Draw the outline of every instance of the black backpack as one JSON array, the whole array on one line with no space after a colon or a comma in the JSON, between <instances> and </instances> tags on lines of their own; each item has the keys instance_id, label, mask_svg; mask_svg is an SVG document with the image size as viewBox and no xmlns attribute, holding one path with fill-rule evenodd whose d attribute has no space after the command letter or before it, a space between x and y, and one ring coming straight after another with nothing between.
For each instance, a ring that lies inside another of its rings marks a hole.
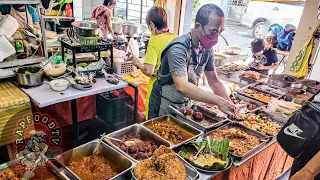
<instances>
[{"instance_id":1,"label":"black backpack","mask_svg":"<svg viewBox=\"0 0 320 180\"><path fill-rule=\"evenodd\" d=\"M311 159L316 153L320 151L320 103L312 102L308 102L303 105L301 109L293 113L293 114L282 128L277 136L277 140L281 147L292 157L296 159L303 158Z\"/></svg>"}]
</instances>

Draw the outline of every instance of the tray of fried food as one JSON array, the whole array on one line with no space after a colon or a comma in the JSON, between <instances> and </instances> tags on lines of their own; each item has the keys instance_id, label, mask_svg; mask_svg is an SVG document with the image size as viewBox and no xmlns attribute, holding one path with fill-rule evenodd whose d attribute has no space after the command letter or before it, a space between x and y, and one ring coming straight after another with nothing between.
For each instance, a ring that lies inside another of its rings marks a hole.
<instances>
[{"instance_id":1,"label":"tray of fried food","mask_svg":"<svg viewBox=\"0 0 320 180\"><path fill-rule=\"evenodd\" d=\"M175 154L173 150L169 148L164 146L160 146L154 153L150 159L146 159L140 162L132 169L131 174L132 172L133 179L138 180L150 180L171 179L183 180L186 179L195 180L199 178L199 174L197 170L179 156Z\"/></svg>"},{"instance_id":2,"label":"tray of fried food","mask_svg":"<svg viewBox=\"0 0 320 180\"><path fill-rule=\"evenodd\" d=\"M266 93L258 89L256 89L250 86L246 86L248 87L245 87L239 90L238 91L239 94L252 98L261 102L266 103L266 104L271 102L272 97L279 98L279 96L276 96L272 94Z\"/></svg>"},{"instance_id":3,"label":"tray of fried food","mask_svg":"<svg viewBox=\"0 0 320 180\"><path fill-rule=\"evenodd\" d=\"M238 122L241 124L251 129L259 132L269 137L274 137L278 134L281 129L283 125L283 123L279 122L278 121L273 119L266 113L264 107L263 109L259 109L252 113L248 114L247 113L247 118L246 118L242 121Z\"/></svg>"},{"instance_id":4,"label":"tray of fried food","mask_svg":"<svg viewBox=\"0 0 320 180\"><path fill-rule=\"evenodd\" d=\"M123 178L130 170L133 164L128 158L105 143L103 142L100 143L97 153L94 153L94 150L99 140L94 140L63 153L57 156L56 159L58 162L64 166L68 173L68 177L71 179L75 179L90 180L95 179L99 180L108 179L114 179Z\"/></svg>"},{"instance_id":5,"label":"tray of fried food","mask_svg":"<svg viewBox=\"0 0 320 180\"><path fill-rule=\"evenodd\" d=\"M229 140L230 144L229 145L229 153L233 156L235 161L239 162L247 158L262 148L269 139L268 136L265 135L257 131L251 129L243 125L236 122L232 122L210 132L204 135L204 137L209 136L214 139L219 141L224 140Z\"/></svg>"},{"instance_id":6,"label":"tray of fried food","mask_svg":"<svg viewBox=\"0 0 320 180\"><path fill-rule=\"evenodd\" d=\"M204 133L203 132L192 126L175 118L172 116L167 115L144 122L142 125L150 130L162 138L170 142L171 147L176 146L178 146L195 138L202 135Z\"/></svg>"}]
</instances>

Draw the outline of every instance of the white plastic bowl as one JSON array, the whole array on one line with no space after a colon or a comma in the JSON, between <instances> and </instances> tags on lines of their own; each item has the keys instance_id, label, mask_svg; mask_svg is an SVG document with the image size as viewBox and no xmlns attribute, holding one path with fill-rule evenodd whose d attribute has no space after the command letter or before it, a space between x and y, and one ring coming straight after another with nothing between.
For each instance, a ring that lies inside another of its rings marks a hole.
<instances>
[{"instance_id":1,"label":"white plastic bowl","mask_svg":"<svg viewBox=\"0 0 320 180\"><path fill-rule=\"evenodd\" d=\"M67 89L69 84L69 81L68 81L64 79L56 79L58 80L54 80L50 81L50 84L51 88L55 91L59 91L57 92L63 91Z\"/></svg>"}]
</instances>

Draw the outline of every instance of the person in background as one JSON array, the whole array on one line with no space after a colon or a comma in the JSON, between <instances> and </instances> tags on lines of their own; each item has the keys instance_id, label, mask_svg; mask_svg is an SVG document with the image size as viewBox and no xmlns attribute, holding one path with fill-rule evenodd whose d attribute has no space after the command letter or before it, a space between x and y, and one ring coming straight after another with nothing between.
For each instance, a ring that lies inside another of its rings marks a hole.
<instances>
[{"instance_id":1,"label":"person in background","mask_svg":"<svg viewBox=\"0 0 320 180\"><path fill-rule=\"evenodd\" d=\"M219 34L224 30L225 19L223 11L217 6L213 4L207 4L202 6L197 13L194 28L191 32L176 38L169 44L163 52L162 55L161 65L158 71L157 78L153 86L149 101L149 109L148 118L150 119L165 115L170 114L170 106L176 108L180 108L189 104L189 99L201 102L217 105L221 111L228 115L233 116L235 111L235 107L228 95L224 86L218 78L214 65L214 57L212 47L218 42ZM205 91L198 87L200 75L204 72L208 80L208 83L214 94Z\"/></svg>"},{"instance_id":2,"label":"person in background","mask_svg":"<svg viewBox=\"0 0 320 180\"><path fill-rule=\"evenodd\" d=\"M18 22L21 28L26 28L27 23L30 27L33 27L37 29L40 29L40 19L38 14L35 8L30 5L18 4L16 5L0 5L0 15L6 15L8 14L15 18Z\"/></svg>"},{"instance_id":3,"label":"person in background","mask_svg":"<svg viewBox=\"0 0 320 180\"><path fill-rule=\"evenodd\" d=\"M253 54L253 58L254 58L253 62L249 63L248 67L244 70L249 71L256 71L263 74L267 75L269 74L269 70L276 69L279 67L278 59L277 57L277 53L272 47L272 39L267 38L266 40L260 39L256 39L251 42L251 49Z\"/></svg>"},{"instance_id":4,"label":"person in background","mask_svg":"<svg viewBox=\"0 0 320 180\"><path fill-rule=\"evenodd\" d=\"M134 65L140 69L144 74L150 77L146 98L146 119L148 119L148 109L149 99L153 86L153 85L157 78L157 72L160 66L161 62L161 55L163 51L166 47L173 39L178 36L170 33L168 28L167 15L166 11L162 8L157 6L153 6L147 13L146 20L146 24L148 25L149 29L152 34L152 36L149 41L147 49L146 56L143 63L141 63L138 57L133 57L132 61Z\"/></svg>"},{"instance_id":5,"label":"person in background","mask_svg":"<svg viewBox=\"0 0 320 180\"><path fill-rule=\"evenodd\" d=\"M104 0L104 2L102 6L99 6L95 8L92 14L91 19L95 19L100 26L101 26L102 36L103 39L106 39L108 34L111 34L114 40L118 39L116 35L114 33L112 29L112 10L116 5L116 0Z\"/></svg>"}]
</instances>

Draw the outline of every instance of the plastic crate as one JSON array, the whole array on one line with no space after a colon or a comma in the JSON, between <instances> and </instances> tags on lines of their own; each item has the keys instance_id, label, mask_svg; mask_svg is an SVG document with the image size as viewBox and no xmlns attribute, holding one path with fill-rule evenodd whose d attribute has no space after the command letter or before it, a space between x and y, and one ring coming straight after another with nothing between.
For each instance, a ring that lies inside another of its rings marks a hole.
<instances>
[{"instance_id":1,"label":"plastic crate","mask_svg":"<svg viewBox=\"0 0 320 180\"><path fill-rule=\"evenodd\" d=\"M127 121L133 124L136 123L141 123L146 121L145 117L145 113L143 112L139 112L138 110L137 118L137 122L135 122L134 117L134 107L132 102L128 102L127 104L126 102L126 117Z\"/></svg>"},{"instance_id":2,"label":"plastic crate","mask_svg":"<svg viewBox=\"0 0 320 180\"><path fill-rule=\"evenodd\" d=\"M127 74L132 72L133 70L133 66L132 61L127 61L125 62L118 62L114 63L114 69L116 73L117 74Z\"/></svg>"},{"instance_id":3,"label":"plastic crate","mask_svg":"<svg viewBox=\"0 0 320 180\"><path fill-rule=\"evenodd\" d=\"M111 124L124 121L126 120L126 110L125 112L126 104L127 102L132 101L131 97L125 94L117 98L113 98L112 95L113 92L106 92L108 93L104 93L97 95L96 102L97 112L97 116L106 122L106 123Z\"/></svg>"}]
</instances>

